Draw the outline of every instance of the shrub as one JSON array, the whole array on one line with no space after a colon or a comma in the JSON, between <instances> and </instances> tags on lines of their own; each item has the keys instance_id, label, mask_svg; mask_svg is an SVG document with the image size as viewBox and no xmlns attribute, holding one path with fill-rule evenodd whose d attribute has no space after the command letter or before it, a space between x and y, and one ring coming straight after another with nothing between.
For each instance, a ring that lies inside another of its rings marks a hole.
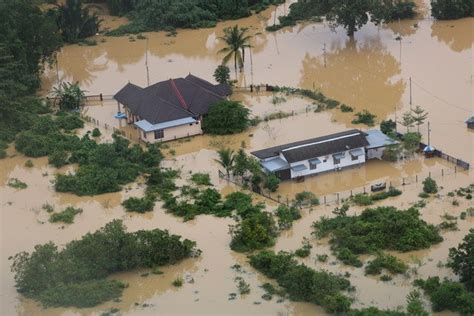
<instances>
[{"instance_id":1,"label":"shrub","mask_svg":"<svg viewBox=\"0 0 474 316\"><path fill-rule=\"evenodd\" d=\"M242 295L249 294L250 292L250 285L247 283L245 281L242 277L237 277L236 276L235 281L238 282L237 286L240 294Z\"/></svg>"},{"instance_id":2,"label":"shrub","mask_svg":"<svg viewBox=\"0 0 474 316\"><path fill-rule=\"evenodd\" d=\"M423 192L427 193L428 194L433 194L438 192L438 187L436 181L430 177L427 177L423 182Z\"/></svg>"},{"instance_id":3,"label":"shrub","mask_svg":"<svg viewBox=\"0 0 474 316\"><path fill-rule=\"evenodd\" d=\"M50 216L49 220L51 223L62 222L68 224L72 224L76 215L81 213L84 211L83 210L79 208L75 208L71 206L68 206L64 211L57 213L52 213Z\"/></svg>"},{"instance_id":4,"label":"shrub","mask_svg":"<svg viewBox=\"0 0 474 316\"><path fill-rule=\"evenodd\" d=\"M379 274L382 272L383 268L393 274L398 274L403 273L407 271L408 267L404 262L395 257L391 255L379 253L374 260L368 262L365 268L365 273L372 275Z\"/></svg>"},{"instance_id":5,"label":"shrub","mask_svg":"<svg viewBox=\"0 0 474 316\"><path fill-rule=\"evenodd\" d=\"M352 123L355 124L364 124L370 126L374 126L374 120L376 117L377 116L373 114L366 110L361 111L363 112L359 112L354 115L356 116L352 121Z\"/></svg>"},{"instance_id":6,"label":"shrub","mask_svg":"<svg viewBox=\"0 0 474 316\"><path fill-rule=\"evenodd\" d=\"M300 192L295 195L294 205L298 207L308 205L315 206L320 204L319 200L314 193L306 191L302 191L304 192Z\"/></svg>"},{"instance_id":7,"label":"shrub","mask_svg":"<svg viewBox=\"0 0 474 316\"><path fill-rule=\"evenodd\" d=\"M208 115L203 118L202 128L204 132L211 134L216 134L221 135L238 133L243 131L249 126L249 114L250 112L245 106L238 102L234 101L219 101L210 107Z\"/></svg>"},{"instance_id":8,"label":"shrub","mask_svg":"<svg viewBox=\"0 0 474 316\"><path fill-rule=\"evenodd\" d=\"M346 105L347 104L343 104L339 106L341 107L340 108L341 112L352 112L355 110L351 107Z\"/></svg>"},{"instance_id":9,"label":"shrub","mask_svg":"<svg viewBox=\"0 0 474 316\"><path fill-rule=\"evenodd\" d=\"M67 154L65 151L59 150L55 150L55 151L51 153L48 157L48 163L52 165L57 168L59 168L67 164Z\"/></svg>"},{"instance_id":10,"label":"shrub","mask_svg":"<svg viewBox=\"0 0 474 316\"><path fill-rule=\"evenodd\" d=\"M309 242L309 241L305 239L303 242L302 247L298 249L295 251L295 255L299 257L304 258L309 256L311 252L312 246Z\"/></svg>"},{"instance_id":11,"label":"shrub","mask_svg":"<svg viewBox=\"0 0 474 316\"><path fill-rule=\"evenodd\" d=\"M277 254L269 251L264 251L257 254L250 256L250 264L265 275L270 278L276 279L279 285L286 290L292 300L309 302L323 306L327 312L347 312L351 304L350 300L341 294L340 291L346 290L351 286L349 281L324 271L316 271L304 265L300 265L294 260L292 255L287 253L281 252Z\"/></svg>"},{"instance_id":12,"label":"shrub","mask_svg":"<svg viewBox=\"0 0 474 316\"><path fill-rule=\"evenodd\" d=\"M154 206L155 202L153 198L147 196L142 198L132 197L129 198L122 203L123 207L125 208L127 212L132 212L143 213L153 211Z\"/></svg>"},{"instance_id":13,"label":"shrub","mask_svg":"<svg viewBox=\"0 0 474 316\"><path fill-rule=\"evenodd\" d=\"M274 240L276 236L276 229L274 221L270 213L264 212L258 212L250 215L242 220L235 226L231 226L230 232L232 237L230 246L232 250L239 252L243 252L261 249L267 247L274 245Z\"/></svg>"},{"instance_id":14,"label":"shrub","mask_svg":"<svg viewBox=\"0 0 474 316\"><path fill-rule=\"evenodd\" d=\"M226 84L229 82L230 78L230 70L228 66L224 65L219 65L215 70L213 75L216 81L221 84Z\"/></svg>"},{"instance_id":15,"label":"shrub","mask_svg":"<svg viewBox=\"0 0 474 316\"><path fill-rule=\"evenodd\" d=\"M332 250L337 253L344 249L349 249L354 255L373 252L384 249L402 251L408 251L426 248L443 240L435 226L428 224L419 217L419 211L415 208L411 208L407 210L399 210L393 207L380 207L372 209L368 208L359 215L341 217L341 216L329 219L324 217L320 220L313 223L314 233L318 238L329 236Z\"/></svg>"},{"instance_id":16,"label":"shrub","mask_svg":"<svg viewBox=\"0 0 474 316\"><path fill-rule=\"evenodd\" d=\"M92 131L92 134L91 132L92 137L100 137L102 135L99 129L98 128L94 128Z\"/></svg>"},{"instance_id":17,"label":"shrub","mask_svg":"<svg viewBox=\"0 0 474 316\"><path fill-rule=\"evenodd\" d=\"M34 166L33 162L29 159L25 162L25 167L30 168L34 167Z\"/></svg>"},{"instance_id":18,"label":"shrub","mask_svg":"<svg viewBox=\"0 0 474 316\"><path fill-rule=\"evenodd\" d=\"M342 261L343 263L344 264L353 266L358 267L362 267L362 263L358 256L353 253L350 249L346 248L340 248L337 252L336 257L337 259Z\"/></svg>"},{"instance_id":19,"label":"shrub","mask_svg":"<svg viewBox=\"0 0 474 316\"><path fill-rule=\"evenodd\" d=\"M300 212L298 208L293 206L289 207L283 204L280 204L276 210L275 213L277 215L278 219L278 225L280 230L285 230L291 228L293 224L293 221L297 220L301 218L301 216Z\"/></svg>"},{"instance_id":20,"label":"shrub","mask_svg":"<svg viewBox=\"0 0 474 316\"><path fill-rule=\"evenodd\" d=\"M202 185L211 186L212 184L210 180L210 175L207 173L193 173L191 177L191 181L198 185Z\"/></svg>"},{"instance_id":21,"label":"shrub","mask_svg":"<svg viewBox=\"0 0 474 316\"><path fill-rule=\"evenodd\" d=\"M78 114L74 114L60 113L57 117L55 121L56 125L60 128L66 131L70 131L84 127L84 122L80 117Z\"/></svg>"},{"instance_id":22,"label":"shrub","mask_svg":"<svg viewBox=\"0 0 474 316\"><path fill-rule=\"evenodd\" d=\"M11 187L17 189L25 189L29 186L27 184L23 182L16 178L13 178L9 179L7 184Z\"/></svg>"},{"instance_id":23,"label":"shrub","mask_svg":"<svg viewBox=\"0 0 474 316\"><path fill-rule=\"evenodd\" d=\"M187 240L181 240L181 236L171 235L166 231L157 229L149 231L140 230L132 233L128 233L120 220L114 220L96 232L87 234L80 239L69 242L61 251L52 243L37 245L32 253L22 252L14 256L11 268L15 275L15 285L18 291L27 297L37 300L46 305L63 306L89 307L117 297L121 294L123 286L120 282L104 280L110 274L142 267L153 267L175 263L185 258L199 254L194 242Z\"/></svg>"},{"instance_id":24,"label":"shrub","mask_svg":"<svg viewBox=\"0 0 474 316\"><path fill-rule=\"evenodd\" d=\"M390 135L394 133L396 129L396 122L390 119L388 120L383 120L380 125L380 128L383 134L384 133L386 135Z\"/></svg>"},{"instance_id":25,"label":"shrub","mask_svg":"<svg viewBox=\"0 0 474 316\"><path fill-rule=\"evenodd\" d=\"M177 287L181 287L183 284L183 279L181 277L177 277L179 278L174 279L172 283L173 286Z\"/></svg>"},{"instance_id":26,"label":"shrub","mask_svg":"<svg viewBox=\"0 0 474 316\"><path fill-rule=\"evenodd\" d=\"M280 183L280 180L275 174L271 173L273 174L268 174L265 178L264 187L272 192L276 192L278 188Z\"/></svg>"},{"instance_id":27,"label":"shrub","mask_svg":"<svg viewBox=\"0 0 474 316\"><path fill-rule=\"evenodd\" d=\"M353 196L352 199L353 200L355 204L362 206L366 206L374 204L373 203L372 198L368 194L364 194L360 193Z\"/></svg>"}]
</instances>

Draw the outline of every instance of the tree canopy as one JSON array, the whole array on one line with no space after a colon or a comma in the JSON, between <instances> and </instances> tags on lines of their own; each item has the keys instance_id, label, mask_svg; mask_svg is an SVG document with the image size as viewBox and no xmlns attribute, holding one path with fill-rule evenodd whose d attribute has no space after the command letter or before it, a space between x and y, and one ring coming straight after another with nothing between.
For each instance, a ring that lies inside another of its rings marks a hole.
<instances>
[{"instance_id":1,"label":"tree canopy","mask_svg":"<svg viewBox=\"0 0 474 316\"><path fill-rule=\"evenodd\" d=\"M240 102L223 100L218 102L211 106L208 115L204 117L202 127L205 133L222 135L239 133L245 130L249 124L249 115L250 111L243 105Z\"/></svg>"}]
</instances>

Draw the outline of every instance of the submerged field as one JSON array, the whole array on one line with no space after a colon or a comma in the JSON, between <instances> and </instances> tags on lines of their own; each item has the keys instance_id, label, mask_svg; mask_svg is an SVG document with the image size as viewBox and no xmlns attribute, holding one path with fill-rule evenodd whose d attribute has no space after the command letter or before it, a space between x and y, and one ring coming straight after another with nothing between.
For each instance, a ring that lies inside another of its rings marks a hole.
<instances>
[{"instance_id":1,"label":"submerged field","mask_svg":"<svg viewBox=\"0 0 474 316\"><path fill-rule=\"evenodd\" d=\"M56 173L72 170L73 165L57 169L49 165L47 158L31 159L33 166L24 166L28 159L10 147L7 158L0 160L1 243L2 247L1 315L97 315L117 307L123 315L191 314L210 315L321 315L325 312L315 304L261 299L265 292L260 286L269 280L249 265L246 255L230 250L229 225L235 224L233 219L201 215L187 222L166 212L159 201L152 212L144 214L126 213L121 204L127 197L142 196L145 190L144 179L128 185L120 192L90 197L55 192L52 182ZM473 19L439 22L423 17L427 4L418 0L423 14L417 19L379 27L369 24L356 33L355 41L349 41L343 30L331 31L324 23L304 24L267 34L264 27L273 23L274 15L284 15L291 1L243 20L221 23L212 29L178 30L177 37L168 37L163 33L147 33L148 51L144 40L131 40L127 37L98 39L98 46L65 46L58 55L58 72L62 80L77 81L90 94L112 95L129 81L146 87L145 59L149 59L150 83L191 73L210 80L221 59L217 52L221 45L217 38L225 27L237 23L261 34L257 36L243 72L236 75L239 85L272 84L321 90L325 94L355 108L355 112L366 109L377 115L376 121L393 118L409 108L409 78L412 78L412 104L423 106L429 113L432 146L474 164L473 134L463 123L472 113L472 27ZM61 246L101 227L114 219L121 219L130 231L159 228L195 241L203 255L161 269L162 275L147 274L151 269L119 273L111 277L129 284L120 300L85 309L44 308L16 292L8 258L21 251L31 251L35 245L52 241ZM238 135L213 137L206 135L166 144L164 166L179 169L184 176L191 172L209 172L213 185L224 195L240 189L236 186L221 179L217 176L216 150L225 147L237 149L244 143L247 152L267 147L353 128L368 129L362 125L350 124L354 113L343 113L337 109L320 112L307 111L309 100L283 95L285 101L274 105L272 93L238 93L232 97L242 101L256 115L263 116L280 111L295 112L293 116L261 123ZM307 238L313 247L309 257L298 260L310 267L343 274L347 272L355 291L350 293L355 309L370 306L395 309L406 304L406 295L413 289L412 280L436 275L456 279L450 268L445 267L449 248L457 246L474 223L474 217L457 220L458 230L441 232L444 241L427 249L403 253L389 252L409 265L409 275L401 274L386 282L364 274L364 269L343 265L332 253L327 239L317 240L312 235L312 223L324 216L331 216L337 204L331 203L302 211L302 218L294 222L292 228L281 233L272 249L290 251L300 248L303 238ZM472 171L454 172L454 165L440 159L427 159L417 156L411 159L395 163L372 161L361 167L309 178L304 183L284 182L275 194L291 199L300 191L311 191L319 197L327 196L333 202L337 192L359 191L377 182L392 181L404 194L376 203L406 209L419 200L422 185L413 181L417 174L421 180L431 173L442 187L439 197L431 197L420 211L422 219L434 225L441 224L444 214L459 217L461 212L474 205L472 200L447 196L448 192L473 182ZM103 141L110 140L111 129L105 130L103 123L119 128L119 122L112 118L117 106L108 101L103 104L88 107L85 114L99 120ZM70 225L47 222L49 215L42 207L46 202L58 210L71 206L83 209ZM250 285L250 293L229 299L231 293L238 293L235 277L241 277ZM56 69L50 69L44 74L43 87L45 94L56 82ZM6 183L15 178L27 184L25 189L13 188ZM255 196L256 200L265 202L269 211L277 207L274 202ZM349 215L360 214L364 207L350 207ZM179 276L185 281L181 288L171 284ZM317 261L317 255L329 255L326 262ZM95 126L88 124L78 134L83 134ZM124 21L111 19L106 22L114 26ZM425 124L421 130L426 141L427 129ZM128 127L125 132L133 136L134 130ZM394 39L399 35L403 36L401 42ZM409 185L401 186L404 177ZM363 255L364 262L372 257Z\"/></svg>"}]
</instances>

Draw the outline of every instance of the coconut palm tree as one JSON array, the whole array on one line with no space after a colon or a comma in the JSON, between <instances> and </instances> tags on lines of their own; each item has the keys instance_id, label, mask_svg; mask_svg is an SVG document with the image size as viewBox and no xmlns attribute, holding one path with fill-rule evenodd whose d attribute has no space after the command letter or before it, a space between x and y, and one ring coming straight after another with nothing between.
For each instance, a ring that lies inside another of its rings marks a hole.
<instances>
[{"instance_id":1,"label":"coconut palm tree","mask_svg":"<svg viewBox=\"0 0 474 316\"><path fill-rule=\"evenodd\" d=\"M240 71L243 68L245 59L245 48L251 48L250 41L252 36L247 34L248 28L240 28L237 24L233 27L229 27L224 30L224 36L218 38L224 41L228 45L217 52L226 54L223 59L222 64L227 64L230 59L234 56L234 65L236 72L238 64Z\"/></svg>"},{"instance_id":2,"label":"coconut palm tree","mask_svg":"<svg viewBox=\"0 0 474 316\"><path fill-rule=\"evenodd\" d=\"M101 21L96 14L90 14L87 8L83 8L83 0L66 0L65 3L57 4L57 8L55 12L58 26L60 28L64 41L71 43L75 43L84 38L94 35L98 32Z\"/></svg>"},{"instance_id":3,"label":"coconut palm tree","mask_svg":"<svg viewBox=\"0 0 474 316\"><path fill-rule=\"evenodd\" d=\"M219 159L215 159L215 161L223 167L226 171L227 176L229 179L230 175L230 171L233 169L235 155L233 150L226 148L225 149L221 149L217 152L219 156Z\"/></svg>"}]
</instances>

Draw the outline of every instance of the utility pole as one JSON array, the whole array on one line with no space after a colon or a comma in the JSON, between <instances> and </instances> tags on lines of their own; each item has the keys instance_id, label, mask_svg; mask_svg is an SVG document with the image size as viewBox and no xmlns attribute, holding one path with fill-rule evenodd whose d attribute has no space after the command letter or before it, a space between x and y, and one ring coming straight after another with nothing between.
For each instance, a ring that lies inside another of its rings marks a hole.
<instances>
[{"instance_id":1,"label":"utility pole","mask_svg":"<svg viewBox=\"0 0 474 316\"><path fill-rule=\"evenodd\" d=\"M397 126L398 122L397 121L397 108L395 105L395 132L398 133Z\"/></svg>"},{"instance_id":2,"label":"utility pole","mask_svg":"<svg viewBox=\"0 0 474 316\"><path fill-rule=\"evenodd\" d=\"M430 133L431 131L430 126L430 122L429 121L427 122L428 128L428 146L430 146Z\"/></svg>"},{"instance_id":3,"label":"utility pole","mask_svg":"<svg viewBox=\"0 0 474 316\"><path fill-rule=\"evenodd\" d=\"M60 80L58 65L58 61L56 56L55 61L56 70L57 78L58 85L59 87L61 83Z\"/></svg>"},{"instance_id":4,"label":"utility pole","mask_svg":"<svg viewBox=\"0 0 474 316\"><path fill-rule=\"evenodd\" d=\"M409 89L410 97L409 101L410 107L411 109L412 101L412 80L410 76L409 81Z\"/></svg>"},{"instance_id":5,"label":"utility pole","mask_svg":"<svg viewBox=\"0 0 474 316\"><path fill-rule=\"evenodd\" d=\"M325 67L326 69L326 43L324 43L323 50L324 68Z\"/></svg>"},{"instance_id":6,"label":"utility pole","mask_svg":"<svg viewBox=\"0 0 474 316\"><path fill-rule=\"evenodd\" d=\"M148 59L148 36L146 39L146 56L145 54L146 59L145 61L147 77L147 86L151 85L150 84L149 76Z\"/></svg>"}]
</instances>

